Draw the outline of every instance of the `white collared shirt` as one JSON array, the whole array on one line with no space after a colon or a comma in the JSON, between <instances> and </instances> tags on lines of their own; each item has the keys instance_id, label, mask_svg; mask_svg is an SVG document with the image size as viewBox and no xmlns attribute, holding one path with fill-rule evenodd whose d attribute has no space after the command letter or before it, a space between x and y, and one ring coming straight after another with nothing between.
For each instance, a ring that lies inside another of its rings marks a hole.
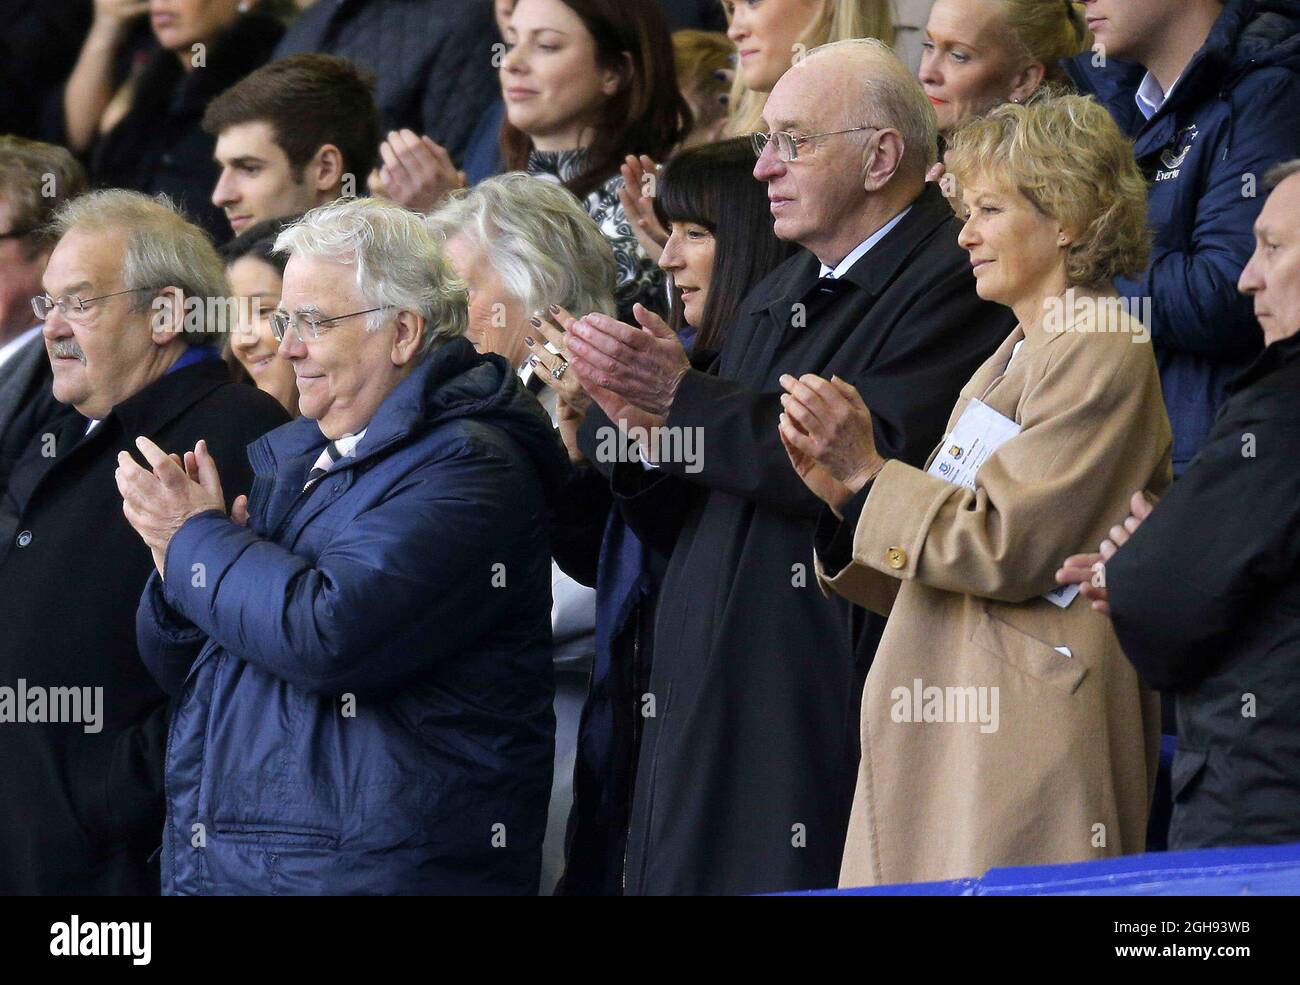
<instances>
[{"instance_id":1,"label":"white collared shirt","mask_svg":"<svg viewBox=\"0 0 1300 985\"><path fill-rule=\"evenodd\" d=\"M911 205L897 215L852 251L834 269L823 263L819 277L824 278L840 279L868 252L888 234L910 211Z\"/></svg>"},{"instance_id":2,"label":"white collared shirt","mask_svg":"<svg viewBox=\"0 0 1300 985\"><path fill-rule=\"evenodd\" d=\"M1159 82L1153 74L1148 71L1142 80L1135 95L1135 99L1139 109L1147 120L1151 119L1161 108L1172 93L1178 82L1177 78L1166 93L1162 90Z\"/></svg>"},{"instance_id":3,"label":"white collared shirt","mask_svg":"<svg viewBox=\"0 0 1300 985\"><path fill-rule=\"evenodd\" d=\"M7 343L0 347L0 367L17 353L23 346L37 335L42 328L39 324L27 330Z\"/></svg>"},{"instance_id":4,"label":"white collared shirt","mask_svg":"<svg viewBox=\"0 0 1300 985\"><path fill-rule=\"evenodd\" d=\"M355 434L347 434L334 441L335 446L339 452L339 459L331 461L327 448L323 450L314 464L312 469L329 469L334 461L338 461L344 458L353 456L357 445L364 436L368 427Z\"/></svg>"}]
</instances>

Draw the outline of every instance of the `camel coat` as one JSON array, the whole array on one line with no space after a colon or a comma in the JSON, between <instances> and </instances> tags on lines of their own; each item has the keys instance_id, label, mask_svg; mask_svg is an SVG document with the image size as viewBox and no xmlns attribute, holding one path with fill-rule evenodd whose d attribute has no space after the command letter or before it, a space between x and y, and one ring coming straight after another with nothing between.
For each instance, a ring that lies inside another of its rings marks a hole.
<instances>
[{"instance_id":1,"label":"camel coat","mask_svg":"<svg viewBox=\"0 0 1300 985\"><path fill-rule=\"evenodd\" d=\"M991 867L1084 860L1142 851L1158 756L1160 708L1120 649L1109 621L1078 596L1064 609L1044 599L1065 556L1095 549L1112 525L1125 518L1133 490L1162 493L1171 482L1171 434L1148 334L1124 312L1104 310L1068 321L1063 332L1019 327L964 387L948 424L949 433L974 397L1022 426L979 468L974 492L892 460L873 481L852 535L852 562L833 575L817 562L822 587L890 617L862 697L860 768L841 872L842 887L978 876ZM1015 344L1026 340L1008 368Z\"/></svg>"}]
</instances>

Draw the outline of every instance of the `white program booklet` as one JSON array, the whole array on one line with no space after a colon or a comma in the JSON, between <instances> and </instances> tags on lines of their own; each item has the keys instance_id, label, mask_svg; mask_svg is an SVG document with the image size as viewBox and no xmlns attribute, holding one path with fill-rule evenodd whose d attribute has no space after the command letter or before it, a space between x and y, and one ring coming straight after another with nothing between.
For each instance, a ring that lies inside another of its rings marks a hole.
<instances>
[{"instance_id":1,"label":"white program booklet","mask_svg":"<svg viewBox=\"0 0 1300 985\"><path fill-rule=\"evenodd\" d=\"M976 486L976 476L980 467L1003 443L1020 433L1021 426L977 399L972 399L952 431L946 436L940 449L928 469L928 473L950 483L974 490ZM1042 597L1061 608L1067 608L1080 591L1078 584L1055 588Z\"/></svg>"}]
</instances>

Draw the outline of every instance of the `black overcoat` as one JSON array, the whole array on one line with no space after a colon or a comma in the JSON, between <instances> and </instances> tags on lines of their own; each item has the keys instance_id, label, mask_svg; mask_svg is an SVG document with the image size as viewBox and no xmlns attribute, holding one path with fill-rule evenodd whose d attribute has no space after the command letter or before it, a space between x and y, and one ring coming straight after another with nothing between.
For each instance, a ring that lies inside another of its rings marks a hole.
<instances>
[{"instance_id":1,"label":"black overcoat","mask_svg":"<svg viewBox=\"0 0 1300 985\"><path fill-rule=\"evenodd\" d=\"M882 625L876 616L819 591L813 567L813 536L821 505L794 472L778 435L780 375L835 374L856 386L875 415L878 445L886 456L920 466L938 441L959 390L1014 328L1012 312L978 298L967 253L956 244L960 224L935 185L930 184L895 228L834 284L819 283L820 261L806 251L790 259L752 290L713 367L688 373L676 395L666 425L697 430L704 440L698 463L666 462L656 471L635 463L600 463L601 435L611 422L595 408L581 436L587 457L609 473L620 507L644 541L671 555L656 616L654 658L636 781L625 868L627 894L756 893L836 886L857 767L860 693Z\"/></svg>"}]
</instances>

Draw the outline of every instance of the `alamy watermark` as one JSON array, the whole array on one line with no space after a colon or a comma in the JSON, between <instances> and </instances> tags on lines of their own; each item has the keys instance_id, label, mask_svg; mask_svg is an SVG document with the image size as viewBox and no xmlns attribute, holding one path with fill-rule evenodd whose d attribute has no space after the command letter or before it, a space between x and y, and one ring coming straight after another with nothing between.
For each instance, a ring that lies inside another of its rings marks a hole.
<instances>
[{"instance_id":1,"label":"alamy watermark","mask_svg":"<svg viewBox=\"0 0 1300 985\"><path fill-rule=\"evenodd\" d=\"M1132 343L1146 343L1150 341L1150 327L1152 315L1152 302L1150 297L1102 297L1076 295L1074 288L1069 288L1064 295L1046 301L1042 329L1050 334L1073 333L1087 334L1130 333Z\"/></svg>"},{"instance_id":2,"label":"alamy watermark","mask_svg":"<svg viewBox=\"0 0 1300 985\"><path fill-rule=\"evenodd\" d=\"M59 687L29 686L25 678L19 678L16 687L0 686L0 724L83 724L85 733L96 734L103 729L103 687Z\"/></svg>"},{"instance_id":3,"label":"alamy watermark","mask_svg":"<svg viewBox=\"0 0 1300 985\"><path fill-rule=\"evenodd\" d=\"M603 464L617 464L645 462L652 467L665 463L682 464L687 474L697 474L703 470L704 436L702 427L659 426L647 428L636 426L621 430L617 427L607 426L597 430L596 460Z\"/></svg>"},{"instance_id":4,"label":"alamy watermark","mask_svg":"<svg viewBox=\"0 0 1300 985\"><path fill-rule=\"evenodd\" d=\"M72 914L67 922L56 922L51 925L50 955L55 956L83 957L88 956L119 956L130 957L133 964L139 966L148 965L151 960L151 923L146 921L125 922L91 921L82 922L77 914Z\"/></svg>"},{"instance_id":5,"label":"alamy watermark","mask_svg":"<svg viewBox=\"0 0 1300 985\"><path fill-rule=\"evenodd\" d=\"M910 687L900 685L891 690L891 719L896 723L937 723L978 724L980 733L988 734L998 731L1000 718L999 714L1000 694L998 686L925 686L922 679L916 677Z\"/></svg>"},{"instance_id":6,"label":"alamy watermark","mask_svg":"<svg viewBox=\"0 0 1300 985\"><path fill-rule=\"evenodd\" d=\"M174 332L227 334L239 332L241 325L257 325L262 312L259 299L254 297L202 297L193 295L184 297L183 313L179 322L172 320L170 311L173 301L169 296L160 295L152 301L151 329L158 331L169 328Z\"/></svg>"}]
</instances>

